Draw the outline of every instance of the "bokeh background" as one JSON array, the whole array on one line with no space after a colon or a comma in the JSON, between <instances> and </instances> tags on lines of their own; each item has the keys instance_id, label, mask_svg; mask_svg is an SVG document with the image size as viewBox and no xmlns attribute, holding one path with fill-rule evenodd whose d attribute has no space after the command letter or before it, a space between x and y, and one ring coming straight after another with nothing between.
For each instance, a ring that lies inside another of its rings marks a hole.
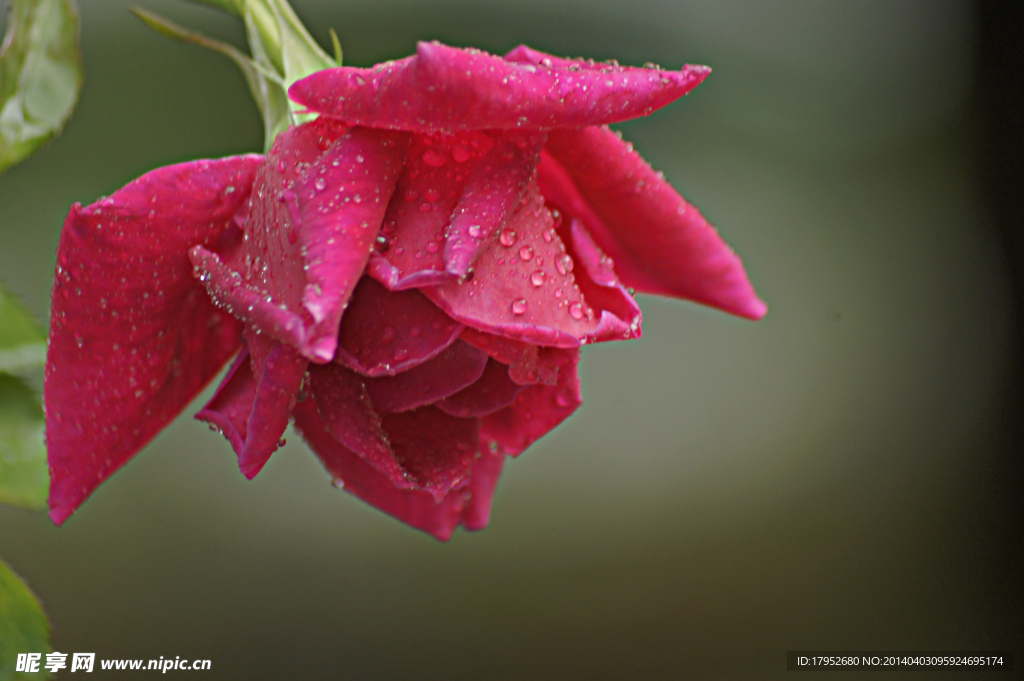
<instances>
[{"instance_id":1,"label":"bokeh background","mask_svg":"<svg viewBox=\"0 0 1024 681\"><path fill-rule=\"evenodd\" d=\"M684 302L642 297L645 338L584 351L584 407L571 420L506 467L489 529L440 544L336 490L295 433L254 482L242 479L228 444L186 413L58 530L42 515L0 507L0 553L38 593L53 621L55 649L114 658L211 658L211 679L783 678L787 649L1021 650L1020 513L1011 498L1021 479L1019 196L1020 122L1013 110L1021 80L1020 22L960 0L801 1L543 0L294 0L294 6L323 45L335 27L352 66L410 54L419 38L504 52L522 42L556 53L678 68L685 62L709 64L715 72L695 93L648 119L619 126L648 159L711 219L743 258L771 312L756 325ZM83 0L82 40L87 82L77 111L61 137L34 158L0 177L0 275L45 320L60 225L71 202L89 203L160 164L260 150L261 126L241 77L223 57L157 37L125 11L135 3L242 46L242 31L230 16L175 0Z\"/></svg>"}]
</instances>

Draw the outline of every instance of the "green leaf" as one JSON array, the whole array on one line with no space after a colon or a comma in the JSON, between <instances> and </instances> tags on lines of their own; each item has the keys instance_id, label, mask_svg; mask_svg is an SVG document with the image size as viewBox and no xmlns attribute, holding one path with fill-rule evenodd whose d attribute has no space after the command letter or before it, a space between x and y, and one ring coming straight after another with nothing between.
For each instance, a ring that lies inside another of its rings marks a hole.
<instances>
[{"instance_id":1,"label":"green leaf","mask_svg":"<svg viewBox=\"0 0 1024 681\"><path fill-rule=\"evenodd\" d=\"M50 674L44 667L47 653L51 652L50 641L50 625L37 599L23 582L0 560L0 681L15 681L50 678ZM39 653L41 657L38 673L15 672L18 653Z\"/></svg>"},{"instance_id":2,"label":"green leaf","mask_svg":"<svg viewBox=\"0 0 1024 681\"><path fill-rule=\"evenodd\" d=\"M37 511L46 509L49 484L49 477L44 437L45 423L43 412L37 397L29 386L21 378L0 372L0 502L10 504Z\"/></svg>"},{"instance_id":3,"label":"green leaf","mask_svg":"<svg viewBox=\"0 0 1024 681\"><path fill-rule=\"evenodd\" d=\"M28 157L59 132L74 107L83 79L78 41L79 23L77 8L73 0L12 0L7 33L0 51L0 172Z\"/></svg>"},{"instance_id":4,"label":"green leaf","mask_svg":"<svg viewBox=\"0 0 1024 681\"><path fill-rule=\"evenodd\" d=\"M15 296L0 283L0 371L10 372L21 370L45 363L46 345L46 333Z\"/></svg>"},{"instance_id":5,"label":"green leaf","mask_svg":"<svg viewBox=\"0 0 1024 681\"><path fill-rule=\"evenodd\" d=\"M0 502L12 504L33 510L45 510L49 480L44 436L45 424L42 409L38 398L24 380L7 372L16 372L40 366L45 362L46 346L44 332L14 295L0 284Z\"/></svg>"}]
</instances>

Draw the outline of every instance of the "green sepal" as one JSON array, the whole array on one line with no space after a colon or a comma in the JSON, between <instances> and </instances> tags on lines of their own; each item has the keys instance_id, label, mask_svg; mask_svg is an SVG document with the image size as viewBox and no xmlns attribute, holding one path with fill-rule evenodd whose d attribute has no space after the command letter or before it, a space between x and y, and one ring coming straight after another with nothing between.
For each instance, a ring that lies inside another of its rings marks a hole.
<instances>
[{"instance_id":1,"label":"green sepal","mask_svg":"<svg viewBox=\"0 0 1024 681\"><path fill-rule=\"evenodd\" d=\"M45 362L46 338L43 330L15 297L0 284L0 501L32 510L45 510L48 493L49 479L44 435L45 421L39 399L26 382L14 373L37 369Z\"/></svg>"},{"instance_id":2,"label":"green sepal","mask_svg":"<svg viewBox=\"0 0 1024 681\"><path fill-rule=\"evenodd\" d=\"M24 583L7 565L0 561L0 681L15 681L46 679L52 677L45 668L46 656L52 649L50 643L50 625L37 598ZM40 653L39 673L16 672L18 653ZM70 669L70 659L67 663Z\"/></svg>"},{"instance_id":3,"label":"green sepal","mask_svg":"<svg viewBox=\"0 0 1024 681\"><path fill-rule=\"evenodd\" d=\"M240 17L242 13L239 4L245 0L189 0L190 2L212 6Z\"/></svg>"},{"instance_id":4,"label":"green sepal","mask_svg":"<svg viewBox=\"0 0 1024 681\"><path fill-rule=\"evenodd\" d=\"M12 0L7 33L0 51L0 172L28 157L60 131L75 105L83 80L79 42L79 16L74 0Z\"/></svg>"}]
</instances>

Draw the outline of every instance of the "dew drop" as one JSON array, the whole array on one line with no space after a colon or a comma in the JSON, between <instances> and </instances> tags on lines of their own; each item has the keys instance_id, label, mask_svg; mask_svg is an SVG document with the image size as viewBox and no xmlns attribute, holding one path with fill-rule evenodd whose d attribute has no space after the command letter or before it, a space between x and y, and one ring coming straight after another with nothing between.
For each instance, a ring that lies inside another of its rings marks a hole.
<instances>
[{"instance_id":1,"label":"dew drop","mask_svg":"<svg viewBox=\"0 0 1024 681\"><path fill-rule=\"evenodd\" d=\"M534 287L539 287L543 285L546 279L545 273L541 270L537 270L532 273L530 278L531 282Z\"/></svg>"},{"instance_id":2,"label":"dew drop","mask_svg":"<svg viewBox=\"0 0 1024 681\"><path fill-rule=\"evenodd\" d=\"M404 194L404 198L406 202L412 202L417 198L419 194L418 190L414 189L407 189Z\"/></svg>"},{"instance_id":3,"label":"dew drop","mask_svg":"<svg viewBox=\"0 0 1024 681\"><path fill-rule=\"evenodd\" d=\"M408 358L409 354L409 350L406 348L400 348L395 350L394 357L395 361L401 362Z\"/></svg>"},{"instance_id":4,"label":"dew drop","mask_svg":"<svg viewBox=\"0 0 1024 681\"><path fill-rule=\"evenodd\" d=\"M521 315L525 313L527 309L528 304L525 299L516 299L511 305L511 310L513 314L517 315Z\"/></svg>"},{"instance_id":5,"label":"dew drop","mask_svg":"<svg viewBox=\"0 0 1024 681\"><path fill-rule=\"evenodd\" d=\"M571 257L567 254L564 254L556 259L556 268L560 274L565 275L573 270L574 263Z\"/></svg>"},{"instance_id":6,"label":"dew drop","mask_svg":"<svg viewBox=\"0 0 1024 681\"><path fill-rule=\"evenodd\" d=\"M376 237L375 246L375 250L379 253L383 254L386 253L390 246L390 241L387 236L381 234Z\"/></svg>"},{"instance_id":7,"label":"dew drop","mask_svg":"<svg viewBox=\"0 0 1024 681\"><path fill-rule=\"evenodd\" d=\"M438 252L439 248L438 244L433 241L426 243L425 248L427 252L433 254Z\"/></svg>"},{"instance_id":8,"label":"dew drop","mask_svg":"<svg viewBox=\"0 0 1024 681\"><path fill-rule=\"evenodd\" d=\"M570 304L568 310L571 317L575 320L581 320L583 316L583 309L582 304L578 301L577 301Z\"/></svg>"},{"instance_id":9,"label":"dew drop","mask_svg":"<svg viewBox=\"0 0 1024 681\"><path fill-rule=\"evenodd\" d=\"M426 164L435 167L440 167L446 165L446 160L443 154L432 148L423 152L422 159Z\"/></svg>"},{"instance_id":10,"label":"dew drop","mask_svg":"<svg viewBox=\"0 0 1024 681\"><path fill-rule=\"evenodd\" d=\"M463 144L457 144L452 150L452 157L456 162L461 163L468 161L471 155L468 149Z\"/></svg>"},{"instance_id":11,"label":"dew drop","mask_svg":"<svg viewBox=\"0 0 1024 681\"><path fill-rule=\"evenodd\" d=\"M323 177L319 177L314 181L314 186L317 191L323 191L326 187L326 181Z\"/></svg>"},{"instance_id":12,"label":"dew drop","mask_svg":"<svg viewBox=\"0 0 1024 681\"><path fill-rule=\"evenodd\" d=\"M501 245L507 248L509 248L515 244L517 240L516 233L512 230L506 229L501 231L499 238Z\"/></svg>"},{"instance_id":13,"label":"dew drop","mask_svg":"<svg viewBox=\"0 0 1024 681\"><path fill-rule=\"evenodd\" d=\"M526 245L521 248L519 252L520 258L524 261L528 261L532 259L534 254L532 247Z\"/></svg>"},{"instance_id":14,"label":"dew drop","mask_svg":"<svg viewBox=\"0 0 1024 681\"><path fill-rule=\"evenodd\" d=\"M363 163L365 159L364 158L362 155L357 155L355 159L357 163Z\"/></svg>"},{"instance_id":15,"label":"dew drop","mask_svg":"<svg viewBox=\"0 0 1024 681\"><path fill-rule=\"evenodd\" d=\"M412 326L409 331L410 335L414 338L419 338L422 332L420 326Z\"/></svg>"},{"instance_id":16,"label":"dew drop","mask_svg":"<svg viewBox=\"0 0 1024 681\"><path fill-rule=\"evenodd\" d=\"M468 232L470 236L476 239L480 239L482 235L482 229L480 225L475 224L468 227Z\"/></svg>"},{"instance_id":17,"label":"dew drop","mask_svg":"<svg viewBox=\"0 0 1024 681\"><path fill-rule=\"evenodd\" d=\"M424 196L426 200L432 202L437 201L440 197L439 191L435 188L431 187L424 191Z\"/></svg>"},{"instance_id":18,"label":"dew drop","mask_svg":"<svg viewBox=\"0 0 1024 681\"><path fill-rule=\"evenodd\" d=\"M555 400L557 405L561 407L567 407L571 405L572 401L571 397L567 391L563 390L557 394Z\"/></svg>"}]
</instances>

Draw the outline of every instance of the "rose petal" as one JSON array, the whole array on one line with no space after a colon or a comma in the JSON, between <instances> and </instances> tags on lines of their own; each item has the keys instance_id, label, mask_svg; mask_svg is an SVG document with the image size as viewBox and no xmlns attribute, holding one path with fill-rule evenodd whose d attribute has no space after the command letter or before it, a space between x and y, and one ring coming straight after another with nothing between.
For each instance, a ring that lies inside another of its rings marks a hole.
<instances>
[{"instance_id":1,"label":"rose petal","mask_svg":"<svg viewBox=\"0 0 1024 681\"><path fill-rule=\"evenodd\" d=\"M519 385L531 385L539 382L555 384L558 374L558 366L549 360L554 356L549 353L541 357L538 346L486 333L467 327L460 335L460 339L487 353L491 357L501 363L509 366L509 378Z\"/></svg>"},{"instance_id":2,"label":"rose petal","mask_svg":"<svg viewBox=\"0 0 1024 681\"><path fill-rule=\"evenodd\" d=\"M255 350L251 353L253 374L258 377L252 411L248 419L246 438L242 450L238 456L240 470L249 479L255 478L275 450L280 446L280 440L288 424L292 409L296 402L298 392L310 361L291 346L280 342L274 342L265 353L265 358L260 362L261 354L250 340L248 345Z\"/></svg>"},{"instance_id":3,"label":"rose petal","mask_svg":"<svg viewBox=\"0 0 1024 681\"><path fill-rule=\"evenodd\" d=\"M423 289L424 294L451 317L462 323L486 332L538 345L576 347L594 334L599 322L580 293L572 272L573 262L553 227L553 220L535 184L528 189L523 202L507 223L496 243L477 260L472 280Z\"/></svg>"},{"instance_id":4,"label":"rose petal","mask_svg":"<svg viewBox=\"0 0 1024 681\"><path fill-rule=\"evenodd\" d=\"M509 375L509 367L493 359L488 359L484 372L478 380L457 393L435 403L437 408L453 416L462 417L483 417L511 404L515 398L525 387L513 381Z\"/></svg>"},{"instance_id":5,"label":"rose petal","mask_svg":"<svg viewBox=\"0 0 1024 681\"><path fill-rule=\"evenodd\" d=\"M537 166L546 134L506 131L482 160L468 180L457 205L453 211L444 252L446 270L455 277L464 278L475 261L491 244L520 203Z\"/></svg>"},{"instance_id":6,"label":"rose petal","mask_svg":"<svg viewBox=\"0 0 1024 681\"><path fill-rule=\"evenodd\" d=\"M494 441L501 445L508 454L516 456L571 415L582 402L577 367L580 350L573 349L541 348L541 352L551 354L560 367L556 385L537 384L529 387L519 394L511 405L484 418L481 430L481 439Z\"/></svg>"},{"instance_id":7,"label":"rose petal","mask_svg":"<svg viewBox=\"0 0 1024 681\"><path fill-rule=\"evenodd\" d=\"M307 319L274 302L263 290L245 283L241 274L224 263L219 255L198 244L188 251L188 256L202 285L213 303L236 319L259 329L270 337L289 344L297 348L305 347Z\"/></svg>"},{"instance_id":8,"label":"rose petal","mask_svg":"<svg viewBox=\"0 0 1024 681\"><path fill-rule=\"evenodd\" d=\"M334 357L341 316L364 270L403 164L407 141L404 135L357 127L348 130L293 184L294 192L285 192L285 198L292 210L292 219L298 229L298 244L304 260L306 282L302 297L302 305L311 315L316 324L310 330L305 353L313 359L328 361Z\"/></svg>"},{"instance_id":9,"label":"rose petal","mask_svg":"<svg viewBox=\"0 0 1024 681\"><path fill-rule=\"evenodd\" d=\"M485 133L472 132L453 135L413 135L406 160L406 166L385 217L377 251L371 258L369 273L392 291L445 283L455 278L445 270L444 245L450 219L468 180L482 158L493 145L493 140Z\"/></svg>"},{"instance_id":10,"label":"rose petal","mask_svg":"<svg viewBox=\"0 0 1024 681\"><path fill-rule=\"evenodd\" d=\"M335 364L329 364L310 367L310 392L320 415L324 428L344 447L356 453L376 470L387 476L393 485L404 489L416 486L396 459L381 425L381 418L373 408L368 394L361 378L351 371Z\"/></svg>"},{"instance_id":11,"label":"rose petal","mask_svg":"<svg viewBox=\"0 0 1024 681\"><path fill-rule=\"evenodd\" d=\"M711 69L701 66L687 66L679 72L601 65L584 68L585 62L576 62L574 67L561 64L517 64L478 50L452 48L436 42L419 42L415 56L365 69L347 67L323 70L295 83L289 90L289 97L312 110L360 125L420 132L482 129L551 128L612 123L646 115L686 94L704 79Z\"/></svg>"},{"instance_id":12,"label":"rose petal","mask_svg":"<svg viewBox=\"0 0 1024 681\"><path fill-rule=\"evenodd\" d=\"M383 426L388 435L395 457L420 487L431 494L439 503L450 490L465 479L479 455L480 419L455 417L429 406L413 410L383 415Z\"/></svg>"},{"instance_id":13,"label":"rose petal","mask_svg":"<svg viewBox=\"0 0 1024 681\"><path fill-rule=\"evenodd\" d=\"M546 196L583 221L597 244L614 259L623 282L643 292L686 298L755 320L763 316L768 308L757 296L745 273L742 262L694 207L689 204L626 143L607 127L591 127L578 130L553 130L545 148L562 168L545 158L541 162L541 184ZM571 197L572 191L565 183L565 172L570 176L581 197L592 207L596 220L579 207L580 199Z\"/></svg>"},{"instance_id":14,"label":"rose petal","mask_svg":"<svg viewBox=\"0 0 1024 681\"><path fill-rule=\"evenodd\" d=\"M352 296L341 323L336 361L361 374L372 377L395 374L412 368L436 356L455 341L465 327L451 319L419 292L415 290L390 292L370 277L363 277Z\"/></svg>"},{"instance_id":15,"label":"rose petal","mask_svg":"<svg viewBox=\"0 0 1024 681\"><path fill-rule=\"evenodd\" d=\"M431 534L441 541L447 541L460 523L472 530L482 529L488 522L492 498L504 461L504 453L485 451L473 466L467 483L462 487L449 493L438 503L430 493L420 490L402 490L395 487L389 479L339 443L325 430L315 407L308 400L295 407L295 424L328 471L347 491L371 505L416 528Z\"/></svg>"},{"instance_id":16,"label":"rose petal","mask_svg":"<svg viewBox=\"0 0 1024 681\"><path fill-rule=\"evenodd\" d=\"M250 368L250 355L247 349L243 349L229 370L212 398L203 409L196 414L195 419L211 424L226 437L237 455L242 455L247 434L248 421L252 411L257 385Z\"/></svg>"},{"instance_id":17,"label":"rose petal","mask_svg":"<svg viewBox=\"0 0 1024 681\"><path fill-rule=\"evenodd\" d=\"M587 342L600 342L641 338L642 313L635 300L621 284L613 268L614 264L594 242L580 221L574 218L569 225L569 253L580 264L576 279L584 298L600 316L598 325Z\"/></svg>"},{"instance_id":18,"label":"rose petal","mask_svg":"<svg viewBox=\"0 0 1024 681\"><path fill-rule=\"evenodd\" d=\"M240 346L238 323L215 308L194 280L187 252L196 243L213 248L248 198L260 156L243 156L214 161L197 161L158 169L136 180L107 198L84 209L76 203L67 217L58 248L58 263L52 299L50 337L45 384L47 439L51 475L50 504L52 521L60 524L106 479L168 424L216 374Z\"/></svg>"},{"instance_id":19,"label":"rose petal","mask_svg":"<svg viewBox=\"0 0 1024 681\"><path fill-rule=\"evenodd\" d=\"M483 373L487 362L487 354L466 343L457 341L434 358L397 375L366 379L365 384L374 408L380 412L401 412L429 404L453 394L478 380Z\"/></svg>"}]
</instances>

